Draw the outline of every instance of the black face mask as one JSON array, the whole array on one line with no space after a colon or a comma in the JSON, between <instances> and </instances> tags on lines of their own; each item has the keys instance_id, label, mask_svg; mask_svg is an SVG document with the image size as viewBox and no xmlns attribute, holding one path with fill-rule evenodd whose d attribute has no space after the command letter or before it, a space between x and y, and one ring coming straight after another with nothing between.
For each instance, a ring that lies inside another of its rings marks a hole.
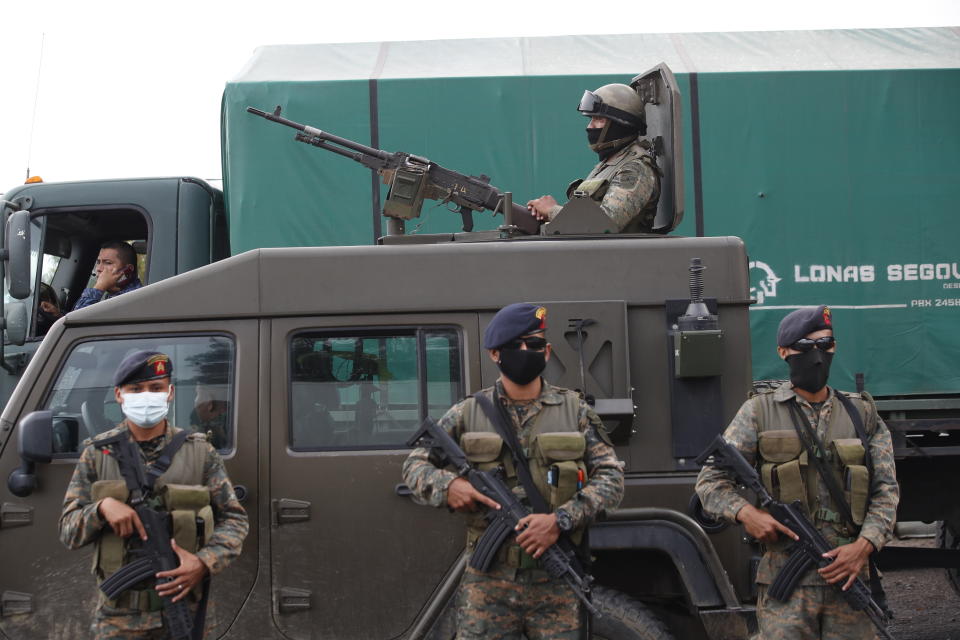
<instances>
[{"instance_id":1,"label":"black face mask","mask_svg":"<svg viewBox=\"0 0 960 640\"><path fill-rule=\"evenodd\" d=\"M522 386L531 382L541 374L546 364L545 351L538 351L518 349L500 349L498 366L503 375L515 383Z\"/></svg>"},{"instance_id":2,"label":"black face mask","mask_svg":"<svg viewBox=\"0 0 960 640\"><path fill-rule=\"evenodd\" d=\"M606 127L607 131L602 142L600 138L605 128L586 128L589 147L598 154L600 160L604 160L635 140L638 135L638 130L634 127L627 126L615 121L610 121ZM597 148L598 143L602 148Z\"/></svg>"},{"instance_id":3,"label":"black face mask","mask_svg":"<svg viewBox=\"0 0 960 640\"><path fill-rule=\"evenodd\" d=\"M834 354L815 348L807 352L792 355L785 357L790 369L790 381L794 386L811 393L816 393L825 387L829 374L830 365Z\"/></svg>"}]
</instances>

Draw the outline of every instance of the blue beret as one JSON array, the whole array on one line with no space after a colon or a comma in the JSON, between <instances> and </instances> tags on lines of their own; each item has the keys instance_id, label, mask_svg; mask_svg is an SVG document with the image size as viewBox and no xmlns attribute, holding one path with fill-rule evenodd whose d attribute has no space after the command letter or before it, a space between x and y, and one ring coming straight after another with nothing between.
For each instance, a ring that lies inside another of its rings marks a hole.
<instances>
[{"instance_id":1,"label":"blue beret","mask_svg":"<svg viewBox=\"0 0 960 640\"><path fill-rule=\"evenodd\" d=\"M781 347L788 347L800 339L813 332L825 329L833 330L831 309L827 306L821 305L816 307L806 307L795 310L784 317L779 326L777 337L777 344Z\"/></svg>"},{"instance_id":2,"label":"blue beret","mask_svg":"<svg viewBox=\"0 0 960 640\"><path fill-rule=\"evenodd\" d=\"M484 349L496 349L507 343L520 337L536 331L545 330L546 308L526 303L514 303L503 308L497 312L485 330L484 335Z\"/></svg>"},{"instance_id":3,"label":"blue beret","mask_svg":"<svg viewBox=\"0 0 960 640\"><path fill-rule=\"evenodd\" d=\"M114 376L114 385L118 387L132 383L158 379L166 377L171 377L173 369L172 363L169 357L162 353L154 351L138 350L126 356L118 367Z\"/></svg>"}]
</instances>

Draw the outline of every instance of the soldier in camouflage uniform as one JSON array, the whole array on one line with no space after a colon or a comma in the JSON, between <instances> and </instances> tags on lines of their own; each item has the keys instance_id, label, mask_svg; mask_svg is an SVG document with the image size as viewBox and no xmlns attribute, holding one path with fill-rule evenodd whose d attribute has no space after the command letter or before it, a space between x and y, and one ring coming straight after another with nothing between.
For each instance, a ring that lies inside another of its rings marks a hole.
<instances>
[{"instance_id":1,"label":"soldier in camouflage uniform","mask_svg":"<svg viewBox=\"0 0 960 640\"><path fill-rule=\"evenodd\" d=\"M516 538L506 540L487 573L468 567L461 583L457 639L464 640L519 638L522 632L529 640L582 638L585 630L577 597L565 582L550 577L536 560L564 533L578 543L587 525L600 511L617 507L623 495L623 464L618 460L600 418L575 392L550 385L540 377L551 350L544 337L546 309L527 304L514 304L499 310L484 333L484 345L502 372L494 387L478 391L495 402L498 398L507 411L522 447L529 452L530 469L536 486L554 512L532 513L520 521ZM403 479L419 503L448 508L466 514L468 554L484 531L483 509L500 507L452 471L433 466L428 449L415 448L403 465ZM480 470L502 465L515 494L529 507L529 502L514 470L511 455L472 396L452 407L439 421ZM550 441L552 452L544 456L544 441Z\"/></svg>"},{"instance_id":2,"label":"soldier in camouflage uniform","mask_svg":"<svg viewBox=\"0 0 960 640\"><path fill-rule=\"evenodd\" d=\"M769 597L767 590L789 557L785 549L796 535L765 511L754 506L737 492L728 473L708 465L702 469L695 488L708 514L743 524L746 532L766 546L757 574L758 592L757 616L762 640L867 640L875 637L875 629L867 616L850 608L838 590L827 585L849 587L857 576L868 580L868 558L891 538L899 499L891 437L869 394L839 392L826 385L831 360L836 349L830 308L823 306L799 309L784 317L778 332L778 352L790 367L790 381L774 390L758 394L746 401L724 433L724 438L739 449L746 459L756 464L766 487L776 499L786 502L800 499L809 518L835 549L825 554L834 560L819 571L809 571L786 603ZM810 449L823 460L841 482L854 524L849 525L810 458L801 436L814 445ZM864 447L840 394L850 399L853 409L860 414L868 446ZM800 434L814 432L817 438Z\"/></svg>"},{"instance_id":3,"label":"soldier in camouflage uniform","mask_svg":"<svg viewBox=\"0 0 960 640\"><path fill-rule=\"evenodd\" d=\"M196 611L206 577L219 573L239 554L249 526L245 511L238 501L219 455L202 433L190 434L174 456L168 470L156 481L157 493L164 496L165 507L174 514L175 550L181 562L178 568L156 576L173 578L159 587L154 579L136 589L128 589L111 602L100 591L92 628L95 638L166 638L160 597L172 596L175 602L187 598L192 612ZM180 429L169 424L166 418L174 387L171 383L172 363L165 354L139 350L126 357L115 374L115 396L126 418L119 426L86 443L65 495L59 527L61 541L71 550L95 543L94 570L99 583L128 561L128 551L146 537L143 526L135 511L126 503L128 493L121 477L115 450L102 442L125 432L138 444L144 466L149 468ZM177 532L175 509L181 509L193 524L186 536ZM197 540L197 518L209 522L203 542ZM175 495L187 496L192 506L177 505ZM187 485L176 489L171 485Z\"/></svg>"},{"instance_id":4,"label":"soldier in camouflage uniform","mask_svg":"<svg viewBox=\"0 0 960 640\"><path fill-rule=\"evenodd\" d=\"M600 161L585 179L574 181L568 188L566 197L571 198L575 192L583 193L598 203L603 211L622 233L648 233L652 231L660 192L660 177L650 141L642 137L646 130L644 104L633 88L622 84L608 84L594 91L585 91L577 110L591 118L586 131L590 148L598 154ZM538 220L551 221L562 208L553 196L545 195L527 203L527 207Z\"/></svg>"}]
</instances>

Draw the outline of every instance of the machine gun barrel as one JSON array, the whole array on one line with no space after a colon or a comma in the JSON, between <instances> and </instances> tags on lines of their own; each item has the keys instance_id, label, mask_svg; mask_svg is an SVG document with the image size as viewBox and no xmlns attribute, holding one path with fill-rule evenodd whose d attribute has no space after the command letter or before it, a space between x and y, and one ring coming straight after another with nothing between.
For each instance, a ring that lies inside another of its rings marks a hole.
<instances>
[{"instance_id":1,"label":"machine gun barrel","mask_svg":"<svg viewBox=\"0 0 960 640\"><path fill-rule=\"evenodd\" d=\"M268 120L303 132L295 137L296 140L333 151L357 160L354 154L350 154L329 146L324 143L331 143L358 153L385 161L391 159L395 155L386 151L365 145L321 130L311 126L290 120L280 115L282 109L278 106L272 114L251 106L247 106L247 112L262 117ZM426 159L414 156L409 156L424 163L430 162Z\"/></svg>"},{"instance_id":2,"label":"machine gun barrel","mask_svg":"<svg viewBox=\"0 0 960 640\"><path fill-rule=\"evenodd\" d=\"M487 176L470 176L444 168L424 157L401 151L392 153L356 142L283 117L279 105L272 113L248 106L247 111L252 114L296 130L295 140L344 156L378 172L390 187L382 215L399 220L408 220L419 216L424 198L454 203L462 217L464 232L473 229L472 211L488 210L504 213L504 194L491 184ZM522 206L515 204L511 206L512 224L525 233L536 235L539 231L539 222Z\"/></svg>"}]
</instances>

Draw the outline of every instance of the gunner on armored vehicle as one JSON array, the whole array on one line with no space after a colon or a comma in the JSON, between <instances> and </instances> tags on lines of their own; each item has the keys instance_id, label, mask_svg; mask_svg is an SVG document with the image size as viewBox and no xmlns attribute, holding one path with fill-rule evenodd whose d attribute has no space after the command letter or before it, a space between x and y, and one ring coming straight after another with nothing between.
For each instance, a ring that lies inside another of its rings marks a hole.
<instances>
[{"instance_id":1,"label":"gunner on armored vehicle","mask_svg":"<svg viewBox=\"0 0 960 640\"><path fill-rule=\"evenodd\" d=\"M644 102L632 87L622 84L607 84L594 91L585 91L578 107L578 111L591 118L586 131L590 148L599 155L599 162L585 179L572 182L567 190L568 199L579 192L598 203L620 232L629 233L646 233L652 231L660 192L660 176L650 142L642 137L646 132ZM527 207L538 220L551 221L562 208L551 194L527 202Z\"/></svg>"}]
</instances>

